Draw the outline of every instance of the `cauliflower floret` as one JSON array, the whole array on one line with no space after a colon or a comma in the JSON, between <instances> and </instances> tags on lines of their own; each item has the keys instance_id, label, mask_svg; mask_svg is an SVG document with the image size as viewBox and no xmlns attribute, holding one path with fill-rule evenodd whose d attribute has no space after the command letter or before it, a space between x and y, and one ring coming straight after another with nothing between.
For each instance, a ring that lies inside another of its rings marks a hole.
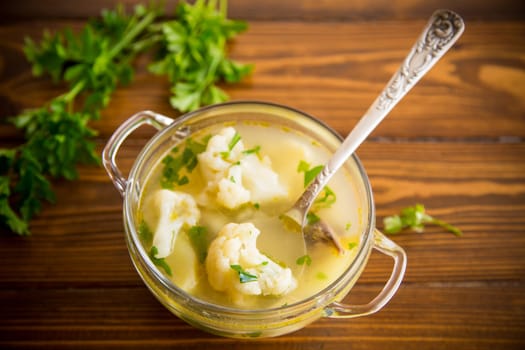
<instances>
[{"instance_id":1,"label":"cauliflower floret","mask_svg":"<svg viewBox=\"0 0 525 350\"><path fill-rule=\"evenodd\" d=\"M285 295L296 288L297 282L289 268L281 267L259 251L256 246L256 241L260 231L251 223L229 223L223 227L209 247L205 263L210 285L216 290L227 292L235 300L244 295ZM240 277L241 272L249 277L249 281L241 282Z\"/></svg>"},{"instance_id":2,"label":"cauliflower floret","mask_svg":"<svg viewBox=\"0 0 525 350\"><path fill-rule=\"evenodd\" d=\"M200 217L200 212L195 201L191 195L185 193L173 191L165 189L162 189L155 192L148 198L144 204L143 218L145 222L154 234L153 239L153 244L157 249L158 252L155 258L163 258L169 255L172 251L179 232L182 228L196 225Z\"/></svg>"},{"instance_id":3,"label":"cauliflower floret","mask_svg":"<svg viewBox=\"0 0 525 350\"><path fill-rule=\"evenodd\" d=\"M255 203L263 203L287 197L287 190L280 182L278 174L272 170L270 158L266 156L261 159L256 155L252 154L245 156L241 162L242 174L242 182L251 195L251 201Z\"/></svg>"},{"instance_id":4,"label":"cauliflower floret","mask_svg":"<svg viewBox=\"0 0 525 350\"><path fill-rule=\"evenodd\" d=\"M237 141L230 151L230 146L237 132L233 127L227 127L222 129L219 133L210 138L207 144L206 150L197 156L200 166L201 171L206 181L213 183L224 177L228 169L233 163L237 162L242 155L244 148L244 146L241 139Z\"/></svg>"},{"instance_id":5,"label":"cauliflower floret","mask_svg":"<svg viewBox=\"0 0 525 350\"><path fill-rule=\"evenodd\" d=\"M270 160L267 156L261 158L256 154L246 151L243 143L234 127L226 127L208 141L206 151L198 155L200 171L207 182L205 190L206 195L216 199L217 203L229 209L235 209L242 205L250 202L262 204L266 202L286 197L288 193L287 189L282 185L277 174L272 169Z\"/></svg>"},{"instance_id":6,"label":"cauliflower floret","mask_svg":"<svg viewBox=\"0 0 525 350\"><path fill-rule=\"evenodd\" d=\"M221 179L218 183L217 201L227 208L232 209L237 207L250 201L250 192L242 186L242 171L240 166L236 165L229 168L226 178Z\"/></svg>"}]
</instances>

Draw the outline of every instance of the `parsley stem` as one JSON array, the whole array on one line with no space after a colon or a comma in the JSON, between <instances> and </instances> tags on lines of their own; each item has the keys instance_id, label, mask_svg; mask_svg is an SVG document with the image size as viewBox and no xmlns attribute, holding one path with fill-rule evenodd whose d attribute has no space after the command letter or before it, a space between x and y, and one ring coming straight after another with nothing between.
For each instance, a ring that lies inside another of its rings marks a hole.
<instances>
[{"instance_id":1,"label":"parsley stem","mask_svg":"<svg viewBox=\"0 0 525 350\"><path fill-rule=\"evenodd\" d=\"M148 36L143 39L140 40L132 43L131 46L131 50L132 54L134 54L145 50L151 46L162 40L162 35L158 34L153 34L150 36Z\"/></svg>"},{"instance_id":2,"label":"parsley stem","mask_svg":"<svg viewBox=\"0 0 525 350\"><path fill-rule=\"evenodd\" d=\"M122 51L122 49L128 46L134 38L140 34L148 25L152 23L156 16L156 12L150 12L135 26L133 26L129 32L127 32L123 39L117 43L109 53L107 59L111 60Z\"/></svg>"},{"instance_id":3,"label":"parsley stem","mask_svg":"<svg viewBox=\"0 0 525 350\"><path fill-rule=\"evenodd\" d=\"M220 6L219 10L223 17L226 18L227 14L227 0L220 0Z\"/></svg>"},{"instance_id":4,"label":"parsley stem","mask_svg":"<svg viewBox=\"0 0 525 350\"><path fill-rule=\"evenodd\" d=\"M463 234L463 232L458 228L441 220L433 218L432 219L430 222L443 228L447 230L457 236L462 236Z\"/></svg>"},{"instance_id":5,"label":"parsley stem","mask_svg":"<svg viewBox=\"0 0 525 350\"><path fill-rule=\"evenodd\" d=\"M80 80L75 84L71 90L64 94L59 97L63 99L68 103L73 101L76 96L83 90L86 84L85 80Z\"/></svg>"}]
</instances>

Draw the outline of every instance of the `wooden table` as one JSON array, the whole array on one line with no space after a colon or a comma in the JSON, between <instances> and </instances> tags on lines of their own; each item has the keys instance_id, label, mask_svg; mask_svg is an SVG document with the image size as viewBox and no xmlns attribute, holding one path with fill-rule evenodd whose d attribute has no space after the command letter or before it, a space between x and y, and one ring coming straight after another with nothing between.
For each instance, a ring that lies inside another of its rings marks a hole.
<instances>
[{"instance_id":1,"label":"wooden table","mask_svg":"<svg viewBox=\"0 0 525 350\"><path fill-rule=\"evenodd\" d=\"M370 177L375 196L379 228L383 217L415 203L423 203L430 214L460 227L465 233L461 239L432 226L422 234L406 233L391 237L407 251L409 262L404 282L390 303L376 315L350 320L322 319L301 330L278 338L243 341L221 338L196 330L169 313L150 294L132 267L124 241L121 207L123 202L102 168L81 166L79 182L56 181L57 204L47 205L31 225L33 236L25 238L17 237L2 229L0 240L0 348L79 348L290 349L524 349L525 345L525 15L523 2L508 0L494 2L464 1L346 1L230 1L229 16L247 20L251 27L232 44L231 55L240 61L256 63L253 77L226 89L233 99L260 99L291 105L319 117L345 136L397 68L433 10L442 6L454 9L464 16L467 26L464 36L357 151ZM44 28L60 29L67 25L80 26L86 17L98 14L102 6L112 6L113 1L72 2L19 0L0 4L0 119L15 114L24 108L40 106L63 90L43 78L34 79L22 52L24 36L38 37ZM92 125L100 132L97 140L100 150L116 127L133 113L144 108L175 116L168 103L168 85L164 79L148 75L141 61L134 84L117 90L101 121ZM366 302L378 292L391 271L391 260L375 253L351 294L352 302ZM123 166L129 165L149 134L145 131L134 134L121 158ZM19 142L20 134L5 125L0 127L0 147Z\"/></svg>"}]
</instances>

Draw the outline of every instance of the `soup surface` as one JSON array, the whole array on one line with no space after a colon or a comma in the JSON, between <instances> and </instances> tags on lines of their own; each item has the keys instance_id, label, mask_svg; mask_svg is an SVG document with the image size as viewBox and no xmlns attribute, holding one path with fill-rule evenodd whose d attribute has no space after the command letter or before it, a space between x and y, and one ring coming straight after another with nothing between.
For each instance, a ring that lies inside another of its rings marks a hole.
<instances>
[{"instance_id":1,"label":"soup surface","mask_svg":"<svg viewBox=\"0 0 525 350\"><path fill-rule=\"evenodd\" d=\"M179 287L196 298L223 306L247 309L271 308L293 303L315 294L325 288L341 275L354 259L363 227L364 218L358 194L347 169L341 169L319 195L308 216L311 224L321 220L329 225L338 238L341 250L329 241L309 239L305 245L302 234L287 227L278 216L294 203L330 156L330 152L314 140L301 133L282 126L255 122L242 121L217 125L200 130L177 144L163 156L152 170L146 182L140 198L137 227L143 244L155 264Z\"/></svg>"}]
</instances>

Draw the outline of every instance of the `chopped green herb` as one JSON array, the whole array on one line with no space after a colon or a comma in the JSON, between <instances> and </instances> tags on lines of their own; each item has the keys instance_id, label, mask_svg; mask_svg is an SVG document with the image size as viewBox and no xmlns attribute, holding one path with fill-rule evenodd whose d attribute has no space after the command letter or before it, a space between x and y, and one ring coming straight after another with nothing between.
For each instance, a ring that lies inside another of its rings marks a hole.
<instances>
[{"instance_id":1,"label":"chopped green herb","mask_svg":"<svg viewBox=\"0 0 525 350\"><path fill-rule=\"evenodd\" d=\"M258 145L254 147L254 148L243 151L243 154L247 155L252 154L259 154L261 147Z\"/></svg>"},{"instance_id":2,"label":"chopped green herb","mask_svg":"<svg viewBox=\"0 0 525 350\"><path fill-rule=\"evenodd\" d=\"M332 189L328 186L325 186L314 202L315 208L317 209L324 208L328 208L333 204L336 202L336 196Z\"/></svg>"},{"instance_id":3,"label":"chopped green herb","mask_svg":"<svg viewBox=\"0 0 525 350\"><path fill-rule=\"evenodd\" d=\"M305 172L309 170L310 166L310 164L303 160L300 160L300 161L297 168L297 172Z\"/></svg>"},{"instance_id":4,"label":"chopped green herb","mask_svg":"<svg viewBox=\"0 0 525 350\"><path fill-rule=\"evenodd\" d=\"M354 242L350 242L349 244L348 242L348 249L351 250L355 248L356 246L357 248L358 243Z\"/></svg>"},{"instance_id":5,"label":"chopped green herb","mask_svg":"<svg viewBox=\"0 0 525 350\"><path fill-rule=\"evenodd\" d=\"M299 172L303 172L304 174L304 187L306 188L310 183L319 173L323 168L323 166L321 165L311 168L310 169L310 164L303 160L301 160L298 165L297 170Z\"/></svg>"},{"instance_id":6,"label":"chopped green herb","mask_svg":"<svg viewBox=\"0 0 525 350\"><path fill-rule=\"evenodd\" d=\"M346 231L350 230L352 224L349 222L345 225L345 229Z\"/></svg>"},{"instance_id":7,"label":"chopped green herb","mask_svg":"<svg viewBox=\"0 0 525 350\"><path fill-rule=\"evenodd\" d=\"M311 224L309 225L319 222L321 220L320 217L311 211L310 210L307 214L306 219L307 217L307 224Z\"/></svg>"},{"instance_id":8,"label":"chopped green herb","mask_svg":"<svg viewBox=\"0 0 525 350\"><path fill-rule=\"evenodd\" d=\"M257 332L248 333L247 336L251 338L256 338L261 336L262 335L262 331L255 331Z\"/></svg>"},{"instance_id":9,"label":"chopped green herb","mask_svg":"<svg viewBox=\"0 0 525 350\"><path fill-rule=\"evenodd\" d=\"M269 258L269 260L273 261L275 263L284 268L287 268L287 266L285 262L278 260L274 257L270 255L272 254L266 252L262 252L265 256Z\"/></svg>"},{"instance_id":10,"label":"chopped green herb","mask_svg":"<svg viewBox=\"0 0 525 350\"><path fill-rule=\"evenodd\" d=\"M184 172L191 173L198 163L198 154L204 152L207 146L207 143L210 137L206 136L201 142L196 141L191 138L186 139L184 147L181 154L179 147L174 147L170 153L163 158L162 163L164 166L162 170L161 186L168 189L172 189L176 186L182 186L189 183L189 179L187 175L183 174Z\"/></svg>"},{"instance_id":11,"label":"chopped green herb","mask_svg":"<svg viewBox=\"0 0 525 350\"><path fill-rule=\"evenodd\" d=\"M319 173L323 170L324 166L320 165L311 169L304 174L304 185L305 187L312 182Z\"/></svg>"},{"instance_id":12,"label":"chopped green herb","mask_svg":"<svg viewBox=\"0 0 525 350\"><path fill-rule=\"evenodd\" d=\"M239 265L230 265L231 269L232 269L238 273L240 283L245 283L252 282L257 280L257 276L249 273L242 269L243 268Z\"/></svg>"},{"instance_id":13,"label":"chopped green herb","mask_svg":"<svg viewBox=\"0 0 525 350\"><path fill-rule=\"evenodd\" d=\"M233 150L233 149L236 145L241 139L240 133L236 132L230 141L230 144L229 142L228 147L229 151Z\"/></svg>"},{"instance_id":14,"label":"chopped green herb","mask_svg":"<svg viewBox=\"0 0 525 350\"><path fill-rule=\"evenodd\" d=\"M198 162L198 160L197 155L202 152L204 151L204 150L197 152L196 152L190 147L193 143L192 139L191 138L186 141L186 147L182 153L182 164L186 167L187 171L191 173L193 169L197 166Z\"/></svg>"},{"instance_id":15,"label":"chopped green herb","mask_svg":"<svg viewBox=\"0 0 525 350\"><path fill-rule=\"evenodd\" d=\"M269 264L269 261L265 261L260 264L263 266L265 266Z\"/></svg>"},{"instance_id":16,"label":"chopped green herb","mask_svg":"<svg viewBox=\"0 0 525 350\"><path fill-rule=\"evenodd\" d=\"M296 260L296 264L299 265L305 265L310 266L312 262L312 260L310 256L308 255L303 255Z\"/></svg>"},{"instance_id":17,"label":"chopped green herb","mask_svg":"<svg viewBox=\"0 0 525 350\"><path fill-rule=\"evenodd\" d=\"M323 272L319 272L316 274L316 278L322 280L326 280L328 278L326 274Z\"/></svg>"},{"instance_id":18,"label":"chopped green herb","mask_svg":"<svg viewBox=\"0 0 525 350\"><path fill-rule=\"evenodd\" d=\"M390 234L394 234L399 232L406 228L409 228L417 232L423 232L425 224L430 224L437 225L458 236L462 236L462 231L458 228L443 221L426 214L424 206L420 204L416 204L415 206L411 206L403 209L399 215L388 216L383 219L384 229L385 233Z\"/></svg>"},{"instance_id":19,"label":"chopped green herb","mask_svg":"<svg viewBox=\"0 0 525 350\"><path fill-rule=\"evenodd\" d=\"M323 208L328 208L336 202L336 195L332 189L328 186L325 186L314 202L314 211ZM307 187L315 178L322 170L325 166L321 165L311 168L310 169L310 164L301 159L297 168L298 172L304 172L304 187Z\"/></svg>"},{"instance_id":20,"label":"chopped green herb","mask_svg":"<svg viewBox=\"0 0 525 350\"><path fill-rule=\"evenodd\" d=\"M258 203L254 203L253 205L255 209L260 209L260 204Z\"/></svg>"},{"instance_id":21,"label":"chopped green herb","mask_svg":"<svg viewBox=\"0 0 525 350\"><path fill-rule=\"evenodd\" d=\"M153 239L153 233L149 227L144 220L142 220L139 225L138 230L138 234L140 238L145 245L150 245Z\"/></svg>"},{"instance_id":22,"label":"chopped green herb","mask_svg":"<svg viewBox=\"0 0 525 350\"><path fill-rule=\"evenodd\" d=\"M150 251L149 256L153 263L157 266L163 268L167 275L172 276L172 271L170 267L165 260L165 258L156 258L157 253L158 255L158 251L157 247L153 246Z\"/></svg>"},{"instance_id":23,"label":"chopped green herb","mask_svg":"<svg viewBox=\"0 0 525 350\"><path fill-rule=\"evenodd\" d=\"M231 152L235 146L241 139L240 133L236 132L230 141L228 145L228 151L220 152L220 154L223 159L227 159L229 157Z\"/></svg>"},{"instance_id":24,"label":"chopped green herb","mask_svg":"<svg viewBox=\"0 0 525 350\"><path fill-rule=\"evenodd\" d=\"M198 155L206 150L208 142L213 135L209 134L204 136L200 142L196 141L192 138L188 138L185 143L186 149L185 147L185 152L183 155L183 162L186 166L188 171L191 173L198 163L197 155Z\"/></svg>"},{"instance_id":25,"label":"chopped green herb","mask_svg":"<svg viewBox=\"0 0 525 350\"><path fill-rule=\"evenodd\" d=\"M181 186L189 182L186 175L181 175L180 173L184 167L184 165L182 161L182 157L176 157L168 155L162 159L162 163L164 166L162 171L161 186L164 188L172 189L176 185Z\"/></svg>"},{"instance_id":26,"label":"chopped green herb","mask_svg":"<svg viewBox=\"0 0 525 350\"><path fill-rule=\"evenodd\" d=\"M188 235L193 246L197 254L199 260L202 264L205 260L207 255L208 243L208 239L207 234L208 236L207 228L203 226L192 226L188 231Z\"/></svg>"}]
</instances>

